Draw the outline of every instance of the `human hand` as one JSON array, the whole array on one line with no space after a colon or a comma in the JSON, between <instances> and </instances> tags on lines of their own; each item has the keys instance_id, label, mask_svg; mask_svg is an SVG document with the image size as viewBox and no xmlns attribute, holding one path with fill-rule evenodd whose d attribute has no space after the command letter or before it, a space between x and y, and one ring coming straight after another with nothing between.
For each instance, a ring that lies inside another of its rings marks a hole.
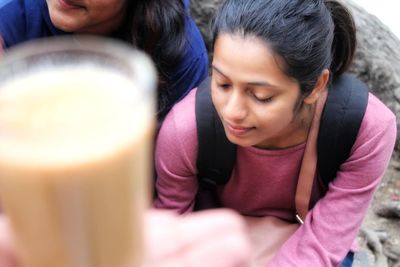
<instances>
[{"instance_id":1,"label":"human hand","mask_svg":"<svg viewBox=\"0 0 400 267\"><path fill-rule=\"evenodd\" d=\"M299 224L294 223L290 223L273 216L258 217L254 217L244 216L243 218L247 225L249 233L250 240L252 244L252 260L253 266L264 266L269 263L281 247L299 227Z\"/></svg>"},{"instance_id":2,"label":"human hand","mask_svg":"<svg viewBox=\"0 0 400 267\"><path fill-rule=\"evenodd\" d=\"M151 229L151 231L146 230L147 266L154 267L202 266L213 267L242 267L249 266L251 251L246 228L242 218L233 212L228 210L212 210L194 213L184 216L175 215L170 212L157 210L152 210L148 212L146 220L146 229Z\"/></svg>"},{"instance_id":3,"label":"human hand","mask_svg":"<svg viewBox=\"0 0 400 267\"><path fill-rule=\"evenodd\" d=\"M15 250L13 242L12 234L10 229L9 222L5 215L1 214L0 215L0 266L3 267L20 267L20 266L15 255Z\"/></svg>"},{"instance_id":4,"label":"human hand","mask_svg":"<svg viewBox=\"0 0 400 267\"><path fill-rule=\"evenodd\" d=\"M248 266L250 255L250 244L247 236L246 229L241 217L228 210L224 210L208 211L195 213L185 216L179 216L167 211L153 210L149 210L146 215L145 232L147 256L147 267L183 267L190 266L194 267L198 266L217 267L244 267ZM15 254L15 248L13 242L12 234L8 220L4 215L0 215L0 267L21 267Z\"/></svg>"}]
</instances>

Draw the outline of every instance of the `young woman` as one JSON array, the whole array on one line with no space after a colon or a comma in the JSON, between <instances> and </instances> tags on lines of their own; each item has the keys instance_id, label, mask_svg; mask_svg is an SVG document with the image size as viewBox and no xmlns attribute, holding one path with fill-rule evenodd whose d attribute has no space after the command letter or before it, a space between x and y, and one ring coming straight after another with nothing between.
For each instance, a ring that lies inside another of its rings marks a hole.
<instances>
[{"instance_id":1,"label":"young woman","mask_svg":"<svg viewBox=\"0 0 400 267\"><path fill-rule=\"evenodd\" d=\"M256 217L272 216L289 221L295 221L295 195L300 166L311 124L315 115L315 106L322 101L330 87L330 83L346 71L352 61L356 42L354 22L349 12L338 2L330 0L227 0L220 9L213 24L214 54L212 65L211 96L229 141L237 145L236 163L228 183L218 188L219 197L223 206L233 209L244 215ZM311 202L313 208L308 212L303 224L297 230L281 247L267 266L351 266L353 244L374 192L380 181L388 164L394 145L396 133L395 115L373 95L369 93L367 108L349 158L340 167L335 178L329 185L328 189L321 188L316 181L313 186ZM192 212L198 187L196 162L198 146L195 112L195 89L173 108L166 118L159 133L156 148L157 192L156 207L171 209L181 213ZM268 232L262 233L268 238Z\"/></svg>"},{"instance_id":2,"label":"young woman","mask_svg":"<svg viewBox=\"0 0 400 267\"><path fill-rule=\"evenodd\" d=\"M158 117L162 118L176 101L197 85L207 74L207 55L203 40L188 11L189 0L171 0L167 1L159 0L26 0L22 1L8 0L0 0L0 35L3 39L5 48L33 39L44 37L67 34L82 34L103 35L119 39L130 43L135 47L145 51L151 56L158 70L159 78Z\"/></svg>"}]
</instances>

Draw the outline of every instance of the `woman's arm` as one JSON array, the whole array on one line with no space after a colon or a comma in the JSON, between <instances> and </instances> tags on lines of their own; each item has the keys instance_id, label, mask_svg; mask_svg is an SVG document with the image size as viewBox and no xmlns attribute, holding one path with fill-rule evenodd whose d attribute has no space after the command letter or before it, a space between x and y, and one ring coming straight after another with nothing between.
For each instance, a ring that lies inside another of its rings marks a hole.
<instances>
[{"instance_id":1,"label":"woman's arm","mask_svg":"<svg viewBox=\"0 0 400 267\"><path fill-rule=\"evenodd\" d=\"M309 211L304 224L297 231L283 246L268 266L337 266L343 259L349 250L357 234L371 202L375 191L388 165L394 146L396 135L396 123L395 116L378 100L374 96L370 95L369 105L361 126L360 131L349 158L339 169L336 179L331 183L325 196L317 202L313 209Z\"/></svg>"},{"instance_id":2,"label":"woman's arm","mask_svg":"<svg viewBox=\"0 0 400 267\"><path fill-rule=\"evenodd\" d=\"M175 210L179 213L185 213L193 210L195 196L198 188L196 164L197 152L197 134L195 118L195 96L196 90L192 90L184 99L175 105L164 121L157 138L155 154L155 164L157 176L156 185L157 196L154 205L155 207Z\"/></svg>"}]
</instances>

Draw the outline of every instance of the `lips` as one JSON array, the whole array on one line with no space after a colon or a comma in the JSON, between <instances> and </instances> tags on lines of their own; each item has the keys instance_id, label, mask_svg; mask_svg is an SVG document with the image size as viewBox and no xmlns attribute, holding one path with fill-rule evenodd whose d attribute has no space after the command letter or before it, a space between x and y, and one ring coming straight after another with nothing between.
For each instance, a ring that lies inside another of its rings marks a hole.
<instances>
[{"instance_id":1,"label":"lips","mask_svg":"<svg viewBox=\"0 0 400 267\"><path fill-rule=\"evenodd\" d=\"M236 125L233 125L228 123L226 127L230 134L237 136L241 136L245 135L250 132L250 131L254 129L254 127L244 127Z\"/></svg>"},{"instance_id":2,"label":"lips","mask_svg":"<svg viewBox=\"0 0 400 267\"><path fill-rule=\"evenodd\" d=\"M72 1L64 0L59 0L59 2L60 6L64 9L70 10L71 9L78 9L83 8L85 7L81 5L73 2Z\"/></svg>"}]
</instances>

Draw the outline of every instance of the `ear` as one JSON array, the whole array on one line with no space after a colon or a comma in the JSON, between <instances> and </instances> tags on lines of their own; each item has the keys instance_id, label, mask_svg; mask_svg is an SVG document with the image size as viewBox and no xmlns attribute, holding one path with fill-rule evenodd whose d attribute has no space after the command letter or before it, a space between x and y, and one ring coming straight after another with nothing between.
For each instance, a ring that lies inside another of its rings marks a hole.
<instances>
[{"instance_id":1,"label":"ear","mask_svg":"<svg viewBox=\"0 0 400 267\"><path fill-rule=\"evenodd\" d=\"M305 104L314 104L317 100L322 92L326 89L329 79L330 73L328 69L324 69L321 74L317 81L317 82L311 93L303 100Z\"/></svg>"}]
</instances>

